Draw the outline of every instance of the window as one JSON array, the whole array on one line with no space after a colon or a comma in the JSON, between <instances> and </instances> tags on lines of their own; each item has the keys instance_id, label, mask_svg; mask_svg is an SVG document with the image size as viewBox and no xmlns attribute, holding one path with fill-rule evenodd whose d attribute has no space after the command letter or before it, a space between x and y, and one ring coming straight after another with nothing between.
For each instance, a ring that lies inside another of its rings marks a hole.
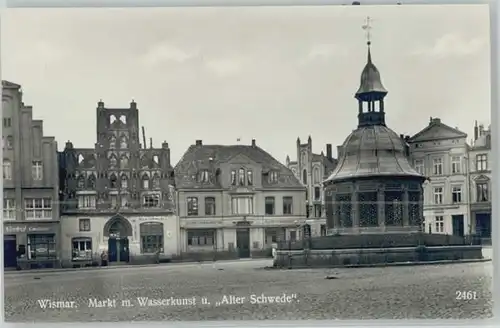
<instances>
[{"instance_id":1,"label":"window","mask_svg":"<svg viewBox=\"0 0 500 328\"><path fill-rule=\"evenodd\" d=\"M289 238L292 242L297 240L297 231L293 230L289 232L289 234L290 238Z\"/></svg>"},{"instance_id":2,"label":"window","mask_svg":"<svg viewBox=\"0 0 500 328\"><path fill-rule=\"evenodd\" d=\"M12 149L13 147L13 137L11 136L7 136L7 139L6 144L8 149Z\"/></svg>"},{"instance_id":3,"label":"window","mask_svg":"<svg viewBox=\"0 0 500 328\"><path fill-rule=\"evenodd\" d=\"M114 189L118 187L118 183L117 179L118 180L115 174L112 174L110 177L110 188L113 188Z\"/></svg>"},{"instance_id":4,"label":"window","mask_svg":"<svg viewBox=\"0 0 500 328\"><path fill-rule=\"evenodd\" d=\"M54 234L38 234L34 235L28 235L28 259L32 260L37 259L55 259L57 255L56 252L56 242Z\"/></svg>"},{"instance_id":5,"label":"window","mask_svg":"<svg viewBox=\"0 0 500 328\"><path fill-rule=\"evenodd\" d=\"M86 218L84 219L79 219L79 231L82 232L86 232L91 231L91 223L90 219Z\"/></svg>"},{"instance_id":6,"label":"window","mask_svg":"<svg viewBox=\"0 0 500 328\"><path fill-rule=\"evenodd\" d=\"M455 203L461 203L462 201L462 190L461 186L453 186L452 189L452 202Z\"/></svg>"},{"instance_id":7,"label":"window","mask_svg":"<svg viewBox=\"0 0 500 328\"><path fill-rule=\"evenodd\" d=\"M86 181L85 176L81 175L83 176L79 176L77 182L77 188L80 189L85 189L85 183Z\"/></svg>"},{"instance_id":8,"label":"window","mask_svg":"<svg viewBox=\"0 0 500 328\"><path fill-rule=\"evenodd\" d=\"M147 174L144 174L142 177L142 185L143 189L149 189L149 178Z\"/></svg>"},{"instance_id":9,"label":"window","mask_svg":"<svg viewBox=\"0 0 500 328\"><path fill-rule=\"evenodd\" d=\"M276 228L266 228L265 231L265 237L266 245L269 245L273 243L277 243L278 239L278 232Z\"/></svg>"},{"instance_id":10,"label":"window","mask_svg":"<svg viewBox=\"0 0 500 328\"><path fill-rule=\"evenodd\" d=\"M424 160L415 160L414 162L415 170L420 174L424 175L425 171Z\"/></svg>"},{"instance_id":11,"label":"window","mask_svg":"<svg viewBox=\"0 0 500 328\"><path fill-rule=\"evenodd\" d=\"M265 197L265 214L268 215L274 215L275 213L275 198L273 197Z\"/></svg>"},{"instance_id":12,"label":"window","mask_svg":"<svg viewBox=\"0 0 500 328\"><path fill-rule=\"evenodd\" d=\"M288 196L284 197L283 198L283 214L292 214L293 204L293 198Z\"/></svg>"},{"instance_id":13,"label":"window","mask_svg":"<svg viewBox=\"0 0 500 328\"><path fill-rule=\"evenodd\" d=\"M270 173L269 178L269 182L272 183L277 183L278 181L278 172L274 171L273 171L271 172Z\"/></svg>"},{"instance_id":14,"label":"window","mask_svg":"<svg viewBox=\"0 0 500 328\"><path fill-rule=\"evenodd\" d=\"M143 207L150 208L160 207L160 196L157 194L149 194L143 196Z\"/></svg>"},{"instance_id":15,"label":"window","mask_svg":"<svg viewBox=\"0 0 500 328\"><path fill-rule=\"evenodd\" d=\"M247 170L247 184L248 186L252 186L253 184L253 171L251 170Z\"/></svg>"},{"instance_id":16,"label":"window","mask_svg":"<svg viewBox=\"0 0 500 328\"><path fill-rule=\"evenodd\" d=\"M81 260L92 260L92 242L91 238L73 238L72 241L72 260L76 261Z\"/></svg>"},{"instance_id":17,"label":"window","mask_svg":"<svg viewBox=\"0 0 500 328\"><path fill-rule=\"evenodd\" d=\"M12 166L10 161L6 160L4 160L3 163L3 179L7 180L11 180L12 178Z\"/></svg>"},{"instance_id":18,"label":"window","mask_svg":"<svg viewBox=\"0 0 500 328\"><path fill-rule=\"evenodd\" d=\"M141 246L141 253L154 253L158 252L163 253L164 251L164 241L163 224L158 222L148 222L140 224Z\"/></svg>"},{"instance_id":19,"label":"window","mask_svg":"<svg viewBox=\"0 0 500 328\"><path fill-rule=\"evenodd\" d=\"M122 194L120 198L121 202L121 207L129 207L129 199L128 195L124 194Z\"/></svg>"},{"instance_id":20,"label":"window","mask_svg":"<svg viewBox=\"0 0 500 328\"><path fill-rule=\"evenodd\" d=\"M488 202L489 200L489 192L488 183L486 182L478 182L476 184L477 202Z\"/></svg>"},{"instance_id":21,"label":"window","mask_svg":"<svg viewBox=\"0 0 500 328\"><path fill-rule=\"evenodd\" d=\"M121 136L120 141L120 147L121 149L125 149L128 148L127 139L127 137L125 136Z\"/></svg>"},{"instance_id":22,"label":"window","mask_svg":"<svg viewBox=\"0 0 500 328\"><path fill-rule=\"evenodd\" d=\"M436 204L438 205L443 203L443 188L441 187L435 187L434 190L434 204Z\"/></svg>"},{"instance_id":23,"label":"window","mask_svg":"<svg viewBox=\"0 0 500 328\"><path fill-rule=\"evenodd\" d=\"M253 213L253 197L233 197L232 200L232 213L238 215L254 214Z\"/></svg>"},{"instance_id":24,"label":"window","mask_svg":"<svg viewBox=\"0 0 500 328\"><path fill-rule=\"evenodd\" d=\"M122 175L121 180L121 188L123 189L127 189L128 187L128 179L126 175Z\"/></svg>"},{"instance_id":25,"label":"window","mask_svg":"<svg viewBox=\"0 0 500 328\"><path fill-rule=\"evenodd\" d=\"M110 196L111 202L111 206L112 208L116 208L118 205L118 197L116 195L112 195Z\"/></svg>"},{"instance_id":26,"label":"window","mask_svg":"<svg viewBox=\"0 0 500 328\"><path fill-rule=\"evenodd\" d=\"M33 180L42 180L43 178L43 169L42 162L38 161L34 161L32 165L32 174Z\"/></svg>"},{"instance_id":27,"label":"window","mask_svg":"<svg viewBox=\"0 0 500 328\"><path fill-rule=\"evenodd\" d=\"M487 154L480 154L476 155L476 169L479 171L486 171L488 168L487 158Z\"/></svg>"},{"instance_id":28,"label":"window","mask_svg":"<svg viewBox=\"0 0 500 328\"><path fill-rule=\"evenodd\" d=\"M320 187L315 187L314 190L314 199L316 200L320 200L321 196L321 191Z\"/></svg>"},{"instance_id":29,"label":"window","mask_svg":"<svg viewBox=\"0 0 500 328\"><path fill-rule=\"evenodd\" d=\"M95 209L96 207L96 196L94 195L79 195L78 198L78 208L81 209Z\"/></svg>"},{"instance_id":30,"label":"window","mask_svg":"<svg viewBox=\"0 0 500 328\"><path fill-rule=\"evenodd\" d=\"M16 219L16 212L15 199L4 198L3 201L3 218L6 219Z\"/></svg>"},{"instance_id":31,"label":"window","mask_svg":"<svg viewBox=\"0 0 500 328\"><path fill-rule=\"evenodd\" d=\"M243 169L239 169L238 177L239 185L241 186L245 185L245 170Z\"/></svg>"},{"instance_id":32,"label":"window","mask_svg":"<svg viewBox=\"0 0 500 328\"><path fill-rule=\"evenodd\" d=\"M187 215L190 216L197 216L198 214L198 198L196 197L188 197L187 200Z\"/></svg>"},{"instance_id":33,"label":"window","mask_svg":"<svg viewBox=\"0 0 500 328\"><path fill-rule=\"evenodd\" d=\"M207 230L198 229L194 230L189 230L187 231L188 239L188 245L191 246L213 247L215 244L215 230Z\"/></svg>"},{"instance_id":34,"label":"window","mask_svg":"<svg viewBox=\"0 0 500 328\"><path fill-rule=\"evenodd\" d=\"M5 137L2 136L2 149L5 149L5 145L6 141L5 142Z\"/></svg>"},{"instance_id":35,"label":"window","mask_svg":"<svg viewBox=\"0 0 500 328\"><path fill-rule=\"evenodd\" d=\"M3 126L7 128L7 127L11 127L12 123L12 122L11 118L3 118Z\"/></svg>"},{"instance_id":36,"label":"window","mask_svg":"<svg viewBox=\"0 0 500 328\"><path fill-rule=\"evenodd\" d=\"M315 169L314 167L313 176L313 180L315 184L320 183L320 170L317 166Z\"/></svg>"},{"instance_id":37,"label":"window","mask_svg":"<svg viewBox=\"0 0 500 328\"><path fill-rule=\"evenodd\" d=\"M442 216L436 216L435 219L435 227L436 232L441 233L445 232L444 231L444 217Z\"/></svg>"},{"instance_id":38,"label":"window","mask_svg":"<svg viewBox=\"0 0 500 328\"><path fill-rule=\"evenodd\" d=\"M216 209L215 198L213 197L206 197L205 200L205 215L207 215L211 216L216 215Z\"/></svg>"},{"instance_id":39,"label":"window","mask_svg":"<svg viewBox=\"0 0 500 328\"><path fill-rule=\"evenodd\" d=\"M320 204L315 204L314 207L314 211L315 217L320 218L322 215L322 205Z\"/></svg>"},{"instance_id":40,"label":"window","mask_svg":"<svg viewBox=\"0 0 500 328\"><path fill-rule=\"evenodd\" d=\"M205 183L209 182L209 171L207 170L202 170L199 175L199 181L203 183Z\"/></svg>"},{"instance_id":41,"label":"window","mask_svg":"<svg viewBox=\"0 0 500 328\"><path fill-rule=\"evenodd\" d=\"M433 159L433 171L434 175L442 175L443 173L443 165L442 158L437 158Z\"/></svg>"},{"instance_id":42,"label":"window","mask_svg":"<svg viewBox=\"0 0 500 328\"><path fill-rule=\"evenodd\" d=\"M111 168L115 168L117 164L117 160L115 156L113 155L112 155L109 160L109 165Z\"/></svg>"},{"instance_id":43,"label":"window","mask_svg":"<svg viewBox=\"0 0 500 328\"><path fill-rule=\"evenodd\" d=\"M128 157L126 155L122 155L120 158L120 168L123 169L127 169L128 167Z\"/></svg>"},{"instance_id":44,"label":"window","mask_svg":"<svg viewBox=\"0 0 500 328\"><path fill-rule=\"evenodd\" d=\"M303 184L307 185L307 171L305 168L303 171L303 175L302 180L303 180Z\"/></svg>"},{"instance_id":45,"label":"window","mask_svg":"<svg viewBox=\"0 0 500 328\"><path fill-rule=\"evenodd\" d=\"M91 189L95 189L96 185L96 176L93 174L92 173L88 179L88 188Z\"/></svg>"},{"instance_id":46,"label":"window","mask_svg":"<svg viewBox=\"0 0 500 328\"><path fill-rule=\"evenodd\" d=\"M157 174L155 174L153 178L153 189L159 189L160 187L160 176Z\"/></svg>"},{"instance_id":47,"label":"window","mask_svg":"<svg viewBox=\"0 0 500 328\"><path fill-rule=\"evenodd\" d=\"M52 219L52 215L51 198L29 199L25 199L25 211L26 219Z\"/></svg>"},{"instance_id":48,"label":"window","mask_svg":"<svg viewBox=\"0 0 500 328\"><path fill-rule=\"evenodd\" d=\"M233 170L231 172L231 185L236 185L236 172L237 171Z\"/></svg>"},{"instance_id":49,"label":"window","mask_svg":"<svg viewBox=\"0 0 500 328\"><path fill-rule=\"evenodd\" d=\"M452 174L460 173L461 171L461 157L459 156L452 156L451 159L451 168Z\"/></svg>"},{"instance_id":50,"label":"window","mask_svg":"<svg viewBox=\"0 0 500 328\"><path fill-rule=\"evenodd\" d=\"M321 224L320 229L320 235L322 236L326 236L327 234L327 229L325 224Z\"/></svg>"},{"instance_id":51,"label":"window","mask_svg":"<svg viewBox=\"0 0 500 328\"><path fill-rule=\"evenodd\" d=\"M111 149L115 149L116 147L116 138L113 134L110 138L109 143L109 148Z\"/></svg>"}]
</instances>

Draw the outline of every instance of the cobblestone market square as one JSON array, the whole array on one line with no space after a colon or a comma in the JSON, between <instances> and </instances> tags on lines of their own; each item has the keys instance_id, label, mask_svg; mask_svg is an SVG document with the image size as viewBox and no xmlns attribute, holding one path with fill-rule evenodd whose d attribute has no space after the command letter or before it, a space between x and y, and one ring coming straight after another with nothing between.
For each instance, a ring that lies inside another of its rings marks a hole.
<instances>
[{"instance_id":1,"label":"cobblestone market square","mask_svg":"<svg viewBox=\"0 0 500 328\"><path fill-rule=\"evenodd\" d=\"M493 266L491 262L463 264L375 268L343 269L263 270L270 264L270 260L249 260L210 264L182 264L126 269L104 269L47 273L5 274L5 317L8 322L76 322L181 320L185 321L212 320L252 320L256 319L277 320L339 319L462 319L490 317L492 312L492 295L490 290ZM75 302L76 308L42 308L39 301L44 300L59 302ZM290 302L265 303L263 297L290 296ZM457 300L457 292L473 292L477 299ZM201 304L204 297L211 304ZM331 274L337 279L324 279ZM101 307L97 307L96 300L101 301ZM226 301L219 305L225 296Z\"/></svg>"}]
</instances>

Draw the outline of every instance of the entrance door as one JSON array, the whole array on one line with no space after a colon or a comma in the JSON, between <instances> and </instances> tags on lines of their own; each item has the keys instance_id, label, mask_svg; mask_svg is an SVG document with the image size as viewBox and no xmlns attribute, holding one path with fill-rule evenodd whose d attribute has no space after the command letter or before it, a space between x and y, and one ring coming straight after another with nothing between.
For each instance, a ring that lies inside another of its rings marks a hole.
<instances>
[{"instance_id":1,"label":"entrance door","mask_svg":"<svg viewBox=\"0 0 500 328\"><path fill-rule=\"evenodd\" d=\"M17 257L16 240L16 236L14 235L5 235L4 238L4 267L7 268L13 267L17 267Z\"/></svg>"},{"instance_id":2,"label":"entrance door","mask_svg":"<svg viewBox=\"0 0 500 328\"><path fill-rule=\"evenodd\" d=\"M109 262L129 262L129 242L128 238L119 238L115 237L113 238L109 238L108 243L108 250Z\"/></svg>"},{"instance_id":3,"label":"entrance door","mask_svg":"<svg viewBox=\"0 0 500 328\"><path fill-rule=\"evenodd\" d=\"M128 262L129 260L129 242L128 238L124 238L119 240L118 257L119 257L118 261L121 262Z\"/></svg>"},{"instance_id":4,"label":"entrance door","mask_svg":"<svg viewBox=\"0 0 500 328\"><path fill-rule=\"evenodd\" d=\"M453 231L453 235L456 235L462 237L464 236L464 219L463 215L452 215L452 221Z\"/></svg>"},{"instance_id":5,"label":"entrance door","mask_svg":"<svg viewBox=\"0 0 500 328\"><path fill-rule=\"evenodd\" d=\"M244 229L237 229L237 246L240 259L241 258L249 258L250 256L250 229L246 228L242 228Z\"/></svg>"}]
</instances>

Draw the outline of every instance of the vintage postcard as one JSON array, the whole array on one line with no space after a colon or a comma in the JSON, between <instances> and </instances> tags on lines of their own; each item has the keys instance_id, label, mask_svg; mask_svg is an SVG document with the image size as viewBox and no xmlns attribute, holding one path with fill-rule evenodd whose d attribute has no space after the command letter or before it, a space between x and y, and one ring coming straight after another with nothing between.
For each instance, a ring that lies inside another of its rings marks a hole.
<instances>
[{"instance_id":1,"label":"vintage postcard","mask_svg":"<svg viewBox=\"0 0 500 328\"><path fill-rule=\"evenodd\" d=\"M490 49L489 7L485 5L402 6L356 6L40 9L7 10L2 17L2 53L3 227L5 318L8 322L94 322L236 320L385 319L475 319L492 317L491 194Z\"/></svg>"}]
</instances>

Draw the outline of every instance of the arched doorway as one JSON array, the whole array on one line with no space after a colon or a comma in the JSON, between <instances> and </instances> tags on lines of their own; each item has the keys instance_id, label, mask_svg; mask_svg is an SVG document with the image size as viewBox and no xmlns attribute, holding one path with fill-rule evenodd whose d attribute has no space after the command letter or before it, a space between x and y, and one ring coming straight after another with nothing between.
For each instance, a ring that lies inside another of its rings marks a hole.
<instances>
[{"instance_id":1,"label":"arched doorway","mask_svg":"<svg viewBox=\"0 0 500 328\"><path fill-rule=\"evenodd\" d=\"M124 263L129 262L129 236L132 236L132 227L128 220L118 214L109 220L106 224L104 228L104 236L108 236L108 260L110 263L113 262Z\"/></svg>"}]
</instances>

